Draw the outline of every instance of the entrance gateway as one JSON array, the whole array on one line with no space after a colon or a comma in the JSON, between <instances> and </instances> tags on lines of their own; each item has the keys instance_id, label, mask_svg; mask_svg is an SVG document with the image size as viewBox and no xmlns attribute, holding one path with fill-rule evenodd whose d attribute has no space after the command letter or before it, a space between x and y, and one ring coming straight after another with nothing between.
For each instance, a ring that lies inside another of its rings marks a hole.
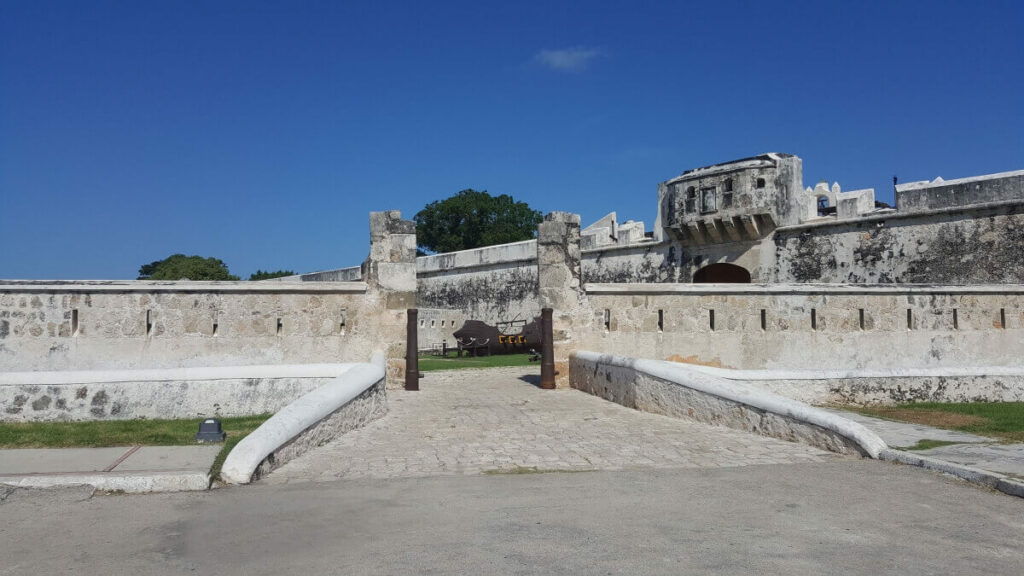
<instances>
[{"instance_id":1,"label":"entrance gateway","mask_svg":"<svg viewBox=\"0 0 1024 576\"><path fill-rule=\"evenodd\" d=\"M476 320L465 321L464 326L454 333L457 339L459 356L465 351L471 355L482 353L489 355L494 351L501 353L516 351L535 351L540 347L541 361L541 389L554 389L556 372L554 366L552 316L553 312L551 308L543 308L541 316L528 323L523 323L517 333L510 329L511 323L506 323L503 330ZM407 309L407 333L405 379L405 390L419 390L419 381L423 376L418 367L418 309Z\"/></svg>"}]
</instances>

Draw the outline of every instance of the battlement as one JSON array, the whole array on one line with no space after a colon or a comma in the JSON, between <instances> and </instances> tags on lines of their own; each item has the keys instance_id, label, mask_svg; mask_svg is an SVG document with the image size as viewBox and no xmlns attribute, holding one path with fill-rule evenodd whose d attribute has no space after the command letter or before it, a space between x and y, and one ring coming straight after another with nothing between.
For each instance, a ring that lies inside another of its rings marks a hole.
<instances>
[{"instance_id":1,"label":"battlement","mask_svg":"<svg viewBox=\"0 0 1024 576\"><path fill-rule=\"evenodd\" d=\"M931 181L920 181L896 185L895 196L897 209L902 212L916 212L961 206L967 206L1014 200L1024 201L1024 170L991 174L945 181L941 177Z\"/></svg>"}]
</instances>

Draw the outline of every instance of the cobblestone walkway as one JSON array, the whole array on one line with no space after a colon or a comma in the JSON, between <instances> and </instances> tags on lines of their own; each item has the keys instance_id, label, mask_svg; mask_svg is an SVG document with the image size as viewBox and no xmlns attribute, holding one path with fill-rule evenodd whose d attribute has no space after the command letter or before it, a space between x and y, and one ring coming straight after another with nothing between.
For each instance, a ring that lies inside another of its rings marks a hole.
<instances>
[{"instance_id":1,"label":"cobblestone walkway","mask_svg":"<svg viewBox=\"0 0 1024 576\"><path fill-rule=\"evenodd\" d=\"M834 460L837 456L819 449L716 426L635 411L576 390L542 390L531 384L535 370L503 369L430 372L421 380L421 392L388 391L389 414L289 463L261 481L270 484L362 477L384 478L545 471L612 470L634 468L721 467Z\"/></svg>"}]
</instances>

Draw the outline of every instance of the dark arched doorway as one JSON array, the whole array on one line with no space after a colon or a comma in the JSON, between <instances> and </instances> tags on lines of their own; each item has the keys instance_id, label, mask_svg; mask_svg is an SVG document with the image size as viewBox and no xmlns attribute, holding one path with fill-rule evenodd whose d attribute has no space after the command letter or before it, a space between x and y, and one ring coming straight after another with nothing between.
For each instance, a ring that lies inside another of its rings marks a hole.
<instances>
[{"instance_id":1,"label":"dark arched doorway","mask_svg":"<svg viewBox=\"0 0 1024 576\"><path fill-rule=\"evenodd\" d=\"M717 263L703 267L694 274L693 283L751 283L751 273L741 266L725 263Z\"/></svg>"}]
</instances>

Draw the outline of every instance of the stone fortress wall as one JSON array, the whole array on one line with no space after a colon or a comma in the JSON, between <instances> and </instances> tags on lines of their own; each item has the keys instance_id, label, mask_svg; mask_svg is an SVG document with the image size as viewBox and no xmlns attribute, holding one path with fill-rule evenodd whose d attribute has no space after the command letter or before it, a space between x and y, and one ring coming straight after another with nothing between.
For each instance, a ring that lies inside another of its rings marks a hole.
<instances>
[{"instance_id":1,"label":"stone fortress wall","mask_svg":"<svg viewBox=\"0 0 1024 576\"><path fill-rule=\"evenodd\" d=\"M0 281L0 418L13 420L93 417L98 418L154 417L145 407L175 402L192 415L263 413L277 408L335 375L331 371L343 363L368 362L375 351L383 353L388 386L400 386L405 370L405 310L415 305L415 225L392 211L370 213L370 255L361 267L360 282ZM267 377L253 376L251 366L260 367ZM323 366L310 372L311 365Z\"/></svg>"},{"instance_id":2,"label":"stone fortress wall","mask_svg":"<svg viewBox=\"0 0 1024 576\"><path fill-rule=\"evenodd\" d=\"M899 210L875 203L873 189L843 193L837 185L802 188L799 158L786 155L768 155L689 172L658 187L661 205L656 232L644 235L642 224L628 222L629 234L618 233L614 212L588 228L563 229L558 250L537 251L565 260L562 267L522 255L507 263L498 258L488 261L491 270L507 267L538 276L540 293L522 292L521 301L555 309L556 355L563 382L572 350L587 350L740 369L882 371L978 369L969 378L984 379L985 369L1022 367L1021 331L1024 327L1024 288L1020 286L1024 254L1024 193L1019 172L956 181L909 184L898 189ZM964 386L964 380L912 376L917 385L933 388L930 398L940 398L947 385L963 398L1019 396L1020 377L985 382L979 387ZM714 277L700 278L710 264L738 265L753 284L717 284ZM453 299L429 302L486 322L506 319L490 310L465 308ZM462 289L464 273L455 265L445 272L446 289L455 294ZM721 210L724 189L733 192L727 210ZM744 201L743 188L764 189ZM931 190L946 199L929 203L927 193ZM902 190L914 190L915 202L907 202ZM476 253L502 254L499 246ZM570 222L565 215L552 214L556 222ZM716 191L714 201L700 194ZM447 255L428 257L439 263ZM420 274L420 287L430 277Z\"/></svg>"},{"instance_id":3,"label":"stone fortress wall","mask_svg":"<svg viewBox=\"0 0 1024 576\"><path fill-rule=\"evenodd\" d=\"M0 285L0 365L6 371L163 368L356 361L369 356L375 348L381 310L369 301L365 283L283 284L235 282L188 282L113 281L54 284L43 282L10 282Z\"/></svg>"},{"instance_id":4,"label":"stone fortress wall","mask_svg":"<svg viewBox=\"0 0 1024 576\"><path fill-rule=\"evenodd\" d=\"M754 283L770 285L799 284L843 284L870 285L930 284L948 286L987 284L1018 284L1024 281L1024 170L950 181L913 182L896 186L896 209L875 202L873 189L843 192L837 184L803 188L801 159L785 153L764 155L692 170L658 185L659 215L651 233L639 222L620 223L613 212L580 231L581 284L699 284L701 273L716 263L741 267ZM493 323L534 318L539 312L537 249L535 240L417 258L417 303L421 310L420 342L423 346L455 341L453 333L467 318ZM358 267L297 276L307 282L335 278L359 279Z\"/></svg>"},{"instance_id":5,"label":"stone fortress wall","mask_svg":"<svg viewBox=\"0 0 1024 576\"><path fill-rule=\"evenodd\" d=\"M273 364L330 363L368 360L374 350L385 346L392 375L404 372L404 310L415 305L415 231L413 222L402 220L399 211L370 214L370 255L361 267L360 282L320 282L62 281L0 281L0 371L119 369Z\"/></svg>"},{"instance_id":6,"label":"stone fortress wall","mask_svg":"<svg viewBox=\"0 0 1024 576\"><path fill-rule=\"evenodd\" d=\"M614 212L581 231L582 283L696 283L702 270L713 264L731 264L745 269L753 283L918 284L1012 284L1024 282L1024 171L950 181L918 182L897 186L897 209L876 204L873 189L842 192L838 184L802 188L802 163L798 157L782 154L765 155L688 171L658 186L659 212L654 231L645 235L643 222L618 223ZM490 322L503 320L538 309L530 281L537 273L534 243L525 242L418 258L417 269L420 307L457 310L470 317Z\"/></svg>"},{"instance_id":7,"label":"stone fortress wall","mask_svg":"<svg viewBox=\"0 0 1024 576\"><path fill-rule=\"evenodd\" d=\"M468 318L492 322L531 319L540 314L537 296L538 291L536 262L537 254L536 240L514 243L417 258L417 303L423 309L457 310Z\"/></svg>"},{"instance_id":8,"label":"stone fortress wall","mask_svg":"<svg viewBox=\"0 0 1024 576\"><path fill-rule=\"evenodd\" d=\"M610 352L629 350L633 356L681 361L731 369L848 370L983 366L1021 366L1024 329L1024 286L917 286L755 285L617 285L587 285L586 306L575 319L578 349Z\"/></svg>"},{"instance_id":9,"label":"stone fortress wall","mask_svg":"<svg viewBox=\"0 0 1024 576\"><path fill-rule=\"evenodd\" d=\"M577 215L555 212L545 217L535 240L417 258L414 224L393 211L372 213L370 256L361 266L253 283L0 281L0 372L301 364L364 361L379 347L387 354L388 386L399 386L404 370L406 308L420 307L420 347L455 342L452 333L470 318L491 323L534 319L544 306L555 309L556 355L564 383L573 350L589 350L742 369L819 369L1013 367L1022 365L1024 246L1024 171L950 181L916 182L897 187L897 209L875 203L872 189L842 193L838 185L803 188L801 159L792 155L767 154L686 172L658 186L659 216L651 233L639 222L618 223L615 212L582 229ZM0 385L0 403L11 409L20 391ZM751 284L717 284L740 277Z\"/></svg>"}]
</instances>

